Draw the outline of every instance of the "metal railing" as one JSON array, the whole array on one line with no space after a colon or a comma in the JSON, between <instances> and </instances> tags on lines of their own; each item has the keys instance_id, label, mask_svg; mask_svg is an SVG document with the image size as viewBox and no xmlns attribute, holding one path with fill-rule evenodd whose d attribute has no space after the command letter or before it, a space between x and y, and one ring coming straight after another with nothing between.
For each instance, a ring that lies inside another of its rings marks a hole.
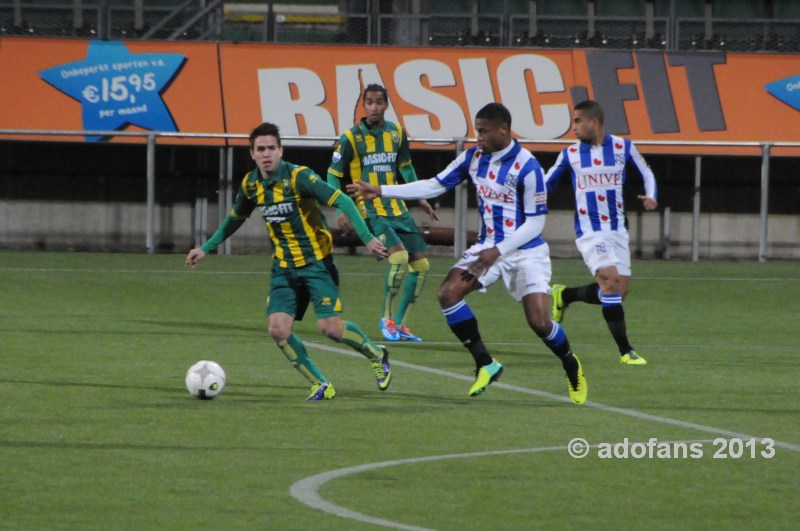
<instances>
[{"instance_id":1,"label":"metal railing","mask_svg":"<svg viewBox=\"0 0 800 531\"><path fill-rule=\"evenodd\" d=\"M147 212L145 249L149 253L154 253L156 161L156 147L158 138L170 138L224 140L227 146L220 147L219 184L220 202L226 207L219 209L220 222L230 209L232 203L233 161L233 150L236 146L228 144L233 140L247 141L247 134L212 133L97 131L69 131L0 129L0 136L59 136L80 137L93 136L109 138L114 137L134 137L147 138L147 192L146 196ZM758 260L764 263L767 259L767 222L770 175L769 162L773 148L785 148L800 149L800 142L726 142L650 141L635 141L640 146L715 147L754 148L760 150L761 156ZM456 188L454 256L460 256L466 248L467 220L467 196L464 184ZM697 261L699 257L700 197L702 156L696 156L695 161L695 180L692 221L692 260ZM475 138L411 138L411 142L453 146L454 157L464 150L465 144L477 142ZM331 146L340 138L332 136L300 136L284 135L281 140L286 143L317 145L321 142L330 142ZM520 143L528 146L545 145L571 145L575 140L544 140L518 139ZM221 254L229 253L229 247L220 247Z\"/></svg>"}]
</instances>

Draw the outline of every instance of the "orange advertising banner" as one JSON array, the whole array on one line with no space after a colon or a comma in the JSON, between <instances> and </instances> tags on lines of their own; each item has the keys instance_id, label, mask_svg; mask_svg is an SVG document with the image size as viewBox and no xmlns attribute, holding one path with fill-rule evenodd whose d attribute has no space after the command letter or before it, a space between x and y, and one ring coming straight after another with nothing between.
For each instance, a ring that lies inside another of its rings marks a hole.
<instances>
[{"instance_id":1,"label":"orange advertising banner","mask_svg":"<svg viewBox=\"0 0 800 531\"><path fill-rule=\"evenodd\" d=\"M0 71L4 73L0 86L0 129L79 131L148 131L214 133L224 133L217 49L214 43L114 41L63 39L1 38L0 43ZM15 140L86 141L105 140L95 136L4 136ZM159 143L224 144L224 139L202 138L162 138ZM145 137L115 136L113 142L145 142Z\"/></svg>"},{"instance_id":2,"label":"orange advertising banner","mask_svg":"<svg viewBox=\"0 0 800 531\"><path fill-rule=\"evenodd\" d=\"M340 134L362 115L358 97L362 88L369 83L379 83L388 88L391 107L386 118L403 124L412 139L474 137L474 115L484 104L499 100L511 110L513 132L520 138L541 141L574 139L571 130L571 108L575 103L588 98L597 100L604 106L606 131L635 139L643 152L708 153L760 153L759 142L797 142L800 138L796 125L800 119L800 55L636 51L362 47L222 44L220 50L228 129L233 132L247 132L260 120L276 122L285 135L331 136ZM752 148L665 146L648 146L647 141L740 143L753 142ZM550 144L536 148L562 149L564 145Z\"/></svg>"},{"instance_id":3,"label":"orange advertising banner","mask_svg":"<svg viewBox=\"0 0 800 531\"><path fill-rule=\"evenodd\" d=\"M514 135L539 143L534 149L562 149L563 145L547 141L571 141L571 107L587 97L599 101L604 106L606 130L635 140L642 152L760 154L758 143L799 142L797 124L800 120L800 55L644 51L378 47L264 44L116 41L4 38L0 40L0 67L5 76L0 86L0 129L106 131L162 131L180 133L247 133L262 120L277 123L285 136L299 135L317 137L316 145L327 146L363 115L359 99L362 88L373 82L387 86L391 104L386 118L404 125L416 148L441 146L430 139L474 138L474 115L484 104L499 100L511 110ZM158 142L222 144L224 139L207 138L168 138ZM800 148L780 148L772 153L800 155ZM686 141L720 143L716 146L686 147ZM111 141L144 141L140 138L114 136ZM71 140L97 141L101 138L86 134ZM651 141L677 143L664 146L648 145ZM729 143L751 143L752 147L734 147Z\"/></svg>"}]
</instances>

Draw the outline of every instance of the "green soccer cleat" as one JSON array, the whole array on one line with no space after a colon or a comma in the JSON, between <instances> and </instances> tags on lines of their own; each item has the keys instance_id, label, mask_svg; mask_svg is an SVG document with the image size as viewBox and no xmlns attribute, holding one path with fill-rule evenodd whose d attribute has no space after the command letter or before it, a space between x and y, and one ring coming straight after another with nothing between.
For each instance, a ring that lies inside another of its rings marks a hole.
<instances>
[{"instance_id":1,"label":"green soccer cleat","mask_svg":"<svg viewBox=\"0 0 800 531\"><path fill-rule=\"evenodd\" d=\"M558 284L554 284L551 291L552 297L552 318L555 322L560 323L563 321L564 313L567 308L563 301L562 294L566 287L565 285Z\"/></svg>"},{"instance_id":2,"label":"green soccer cleat","mask_svg":"<svg viewBox=\"0 0 800 531\"><path fill-rule=\"evenodd\" d=\"M311 392L306 401L319 401L327 399L333 399L335 395L335 390L332 384L328 382L315 384L311 387Z\"/></svg>"},{"instance_id":3,"label":"green soccer cleat","mask_svg":"<svg viewBox=\"0 0 800 531\"><path fill-rule=\"evenodd\" d=\"M577 356L573 355L578 363L578 367L576 373L571 375L567 373L568 388L570 397L573 403L579 405L585 403L588 393L588 387L582 368L580 361Z\"/></svg>"},{"instance_id":4,"label":"green soccer cleat","mask_svg":"<svg viewBox=\"0 0 800 531\"><path fill-rule=\"evenodd\" d=\"M620 363L628 365L646 365L647 361L643 358L637 355L633 350L625 354L620 357Z\"/></svg>"},{"instance_id":5,"label":"green soccer cleat","mask_svg":"<svg viewBox=\"0 0 800 531\"><path fill-rule=\"evenodd\" d=\"M382 345L378 345L383 353L382 359L379 361L374 361L370 362L373 368L378 386L381 391L385 391L390 386L392 374L391 373L389 361L389 353L387 348Z\"/></svg>"},{"instance_id":6,"label":"green soccer cleat","mask_svg":"<svg viewBox=\"0 0 800 531\"><path fill-rule=\"evenodd\" d=\"M501 376L504 370L502 365L495 360L490 364L482 366L475 372L476 376L475 381L469 392L469 396L476 396L484 392L487 387Z\"/></svg>"}]
</instances>

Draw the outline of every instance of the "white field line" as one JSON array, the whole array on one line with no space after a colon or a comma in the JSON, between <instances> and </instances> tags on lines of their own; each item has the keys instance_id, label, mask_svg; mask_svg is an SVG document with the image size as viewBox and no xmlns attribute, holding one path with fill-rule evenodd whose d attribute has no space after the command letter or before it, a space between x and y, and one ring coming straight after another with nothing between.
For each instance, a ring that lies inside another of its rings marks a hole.
<instances>
[{"instance_id":1,"label":"white field line","mask_svg":"<svg viewBox=\"0 0 800 531\"><path fill-rule=\"evenodd\" d=\"M699 431L734 438L749 439L753 438L760 439L769 435L758 436L671 418L654 415L630 409L607 405L587 400L582 406L575 407L589 407L630 417ZM474 378L469 376L397 360L391 360L392 365L427 373L468 382L472 382ZM507 384L500 382L492 383L492 389L498 388L572 404L568 397L548 392ZM306 342L307 346L321 350L333 352L359 358L364 357L350 349L344 349L334 346L311 342ZM775 446L783 448L796 452L800 452L800 445L774 440Z\"/></svg>"}]
</instances>

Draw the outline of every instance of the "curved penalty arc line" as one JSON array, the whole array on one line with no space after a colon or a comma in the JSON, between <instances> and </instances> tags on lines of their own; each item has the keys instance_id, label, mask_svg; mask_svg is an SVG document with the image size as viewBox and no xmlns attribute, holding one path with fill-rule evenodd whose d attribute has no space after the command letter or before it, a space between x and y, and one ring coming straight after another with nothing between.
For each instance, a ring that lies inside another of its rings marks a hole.
<instances>
[{"instance_id":1,"label":"curved penalty arc line","mask_svg":"<svg viewBox=\"0 0 800 531\"><path fill-rule=\"evenodd\" d=\"M429 528L420 527L371 516L351 510L327 501L320 496L318 490L326 483L335 479L364 472L397 466L454 459L545 452L567 450L567 446L548 447L502 450L426 456L371 463L333 470L307 477L296 482L290 487L290 495L307 506L324 511L337 516L380 526L411 531L435 531Z\"/></svg>"}]
</instances>

